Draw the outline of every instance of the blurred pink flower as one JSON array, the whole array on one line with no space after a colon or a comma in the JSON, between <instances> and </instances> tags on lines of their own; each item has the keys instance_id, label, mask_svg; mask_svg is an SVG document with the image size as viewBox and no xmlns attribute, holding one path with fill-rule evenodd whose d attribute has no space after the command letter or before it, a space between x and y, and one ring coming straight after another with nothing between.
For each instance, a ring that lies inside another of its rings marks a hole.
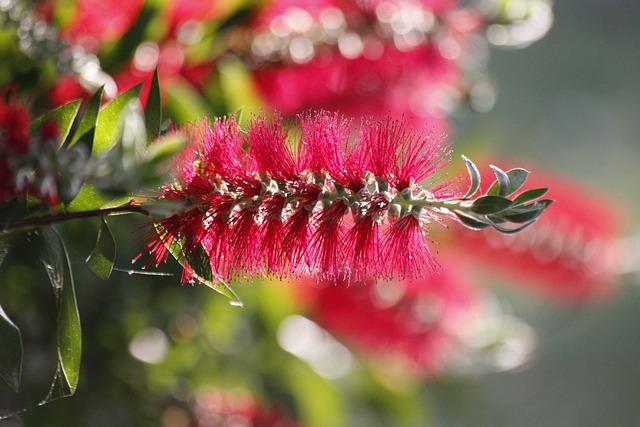
<instances>
[{"instance_id":1,"label":"blurred pink flower","mask_svg":"<svg viewBox=\"0 0 640 427\"><path fill-rule=\"evenodd\" d=\"M229 391L216 388L209 388L195 397L194 410L195 422L192 427L231 427L242 426L265 427L300 427L301 425L280 409L267 407L258 402L250 393L239 390Z\"/></svg>"},{"instance_id":2,"label":"blurred pink flower","mask_svg":"<svg viewBox=\"0 0 640 427\"><path fill-rule=\"evenodd\" d=\"M256 19L254 28L255 34L252 50L255 60L254 79L259 91L269 105L289 116L308 109L327 109L355 117L372 114L388 114L408 117L416 127L441 131L447 129L447 119L462 82L460 62L468 34L476 30L480 21L479 15L468 10L455 10L456 1L334 1L325 0L311 2L289 1L271 1Z\"/></svg>"},{"instance_id":3,"label":"blurred pink flower","mask_svg":"<svg viewBox=\"0 0 640 427\"><path fill-rule=\"evenodd\" d=\"M566 300L582 300L609 292L615 279L615 250L616 240L621 237L622 215L616 208L617 204L595 190L566 177L542 170L537 165L527 182L534 186L550 187L545 197L556 200L537 221L533 226L513 235L506 235L490 230L475 234L457 226L452 227L457 233L456 249L461 255L480 262L482 266L490 269L492 273L505 273L516 280L541 293ZM489 183L495 178L486 175L483 182ZM508 160L500 163L509 164Z\"/></svg>"},{"instance_id":4,"label":"blurred pink flower","mask_svg":"<svg viewBox=\"0 0 640 427\"><path fill-rule=\"evenodd\" d=\"M156 265L167 257L167 246L178 244L189 255L204 247L215 277L226 280L235 275L274 274L281 277L306 273L328 280L348 279L358 281L370 277L420 277L430 274L437 265L429 249L428 225L439 219L434 212L413 205L421 196L436 200L458 196L456 181L435 182L441 169L448 161L448 149L442 146L442 138L417 134L400 121L365 119L356 137L352 124L336 114L316 113L300 117L301 135L299 141L290 140L294 135L285 128L281 116L273 119L254 118L246 130L241 130L233 118L217 119L212 123L202 121L183 130L192 143L174 165L176 183L166 185L160 192L160 198L183 204L184 211L154 222L158 232L148 246Z\"/></svg>"},{"instance_id":5,"label":"blurred pink flower","mask_svg":"<svg viewBox=\"0 0 640 427\"><path fill-rule=\"evenodd\" d=\"M479 300L478 291L470 282L452 256L440 256L443 267L438 275L411 281L373 282L348 286L343 283L316 282L310 278L304 278L302 285L299 289L303 303L313 320L346 345L367 359L381 366L384 370L418 376L422 378L435 376L442 372L450 356L461 346L460 337L473 320Z\"/></svg>"},{"instance_id":6,"label":"blurred pink flower","mask_svg":"<svg viewBox=\"0 0 640 427\"><path fill-rule=\"evenodd\" d=\"M75 3L71 17L61 28L63 36L72 44L82 45L89 52L96 52L102 42L116 39L124 34L134 23L143 5L143 0L116 1L112 0L82 0Z\"/></svg>"}]
</instances>

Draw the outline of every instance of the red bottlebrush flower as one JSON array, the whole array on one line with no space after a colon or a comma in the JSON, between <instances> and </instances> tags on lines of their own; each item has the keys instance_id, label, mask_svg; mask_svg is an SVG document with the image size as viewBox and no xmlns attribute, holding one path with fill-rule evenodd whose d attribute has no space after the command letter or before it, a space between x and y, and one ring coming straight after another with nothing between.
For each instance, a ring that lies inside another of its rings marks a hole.
<instances>
[{"instance_id":1,"label":"red bottlebrush flower","mask_svg":"<svg viewBox=\"0 0 640 427\"><path fill-rule=\"evenodd\" d=\"M459 92L462 85L462 75L459 64L467 36L477 28L480 19L465 19L462 26L459 10L454 10L455 1L407 1L385 2L380 1L346 2L322 1L307 2L271 1L255 20L252 53L253 76L259 91L270 106L288 115L293 115L308 109L326 109L355 117L390 113L394 116L412 117L417 126L445 130L454 94Z\"/></svg>"},{"instance_id":2,"label":"red bottlebrush flower","mask_svg":"<svg viewBox=\"0 0 640 427\"><path fill-rule=\"evenodd\" d=\"M194 412L195 422L194 427L230 427L240 425L263 427L300 427L300 425L280 409L267 407L257 402L253 396L247 392L238 390L232 391L211 388L197 395L195 399Z\"/></svg>"},{"instance_id":3,"label":"red bottlebrush flower","mask_svg":"<svg viewBox=\"0 0 640 427\"><path fill-rule=\"evenodd\" d=\"M9 154L16 155L24 154L28 150L30 137L28 128L30 119L28 111L17 103L9 89L5 89L0 92L0 155L4 156Z\"/></svg>"},{"instance_id":4,"label":"red bottlebrush flower","mask_svg":"<svg viewBox=\"0 0 640 427\"><path fill-rule=\"evenodd\" d=\"M314 321L343 343L365 358L392 372L399 370L405 374L416 375L422 378L430 377L441 373L452 353L461 345L460 337L473 320L479 300L476 289L461 273L461 269L450 259L443 259L444 267L439 275L411 281L372 282L350 286L342 286L324 282L316 283L313 279L305 278L299 289L302 303Z\"/></svg>"},{"instance_id":5,"label":"red bottlebrush flower","mask_svg":"<svg viewBox=\"0 0 640 427\"><path fill-rule=\"evenodd\" d=\"M286 276L308 273L329 280L347 279L358 281L368 277L417 276L428 274L435 264L429 250L428 226L437 216L422 207L440 200L458 196L452 182L435 185L432 181L446 161L449 151L442 144L442 138L409 132L403 124L390 120L364 119L360 133L353 141L351 125L336 114L319 113L302 117L302 131L299 141L292 141L293 135L280 124L280 116L274 119L258 118L251 121L246 131L241 132L232 118L203 121L187 127L183 132L194 142L176 164L176 183L165 187L159 197L181 203L185 211L155 222L162 231L148 246L157 264L166 254L164 243L177 242L187 253L204 247L215 278L226 280L236 275L272 274ZM426 180L426 188L419 187L417 182Z\"/></svg>"},{"instance_id":6,"label":"red bottlebrush flower","mask_svg":"<svg viewBox=\"0 0 640 427\"><path fill-rule=\"evenodd\" d=\"M537 171L529 179L534 185L543 183L550 188L547 195L555 200L553 205L539 218L534 226L512 235L502 235L494 230L487 230L482 233L471 233L461 227L454 227L458 238L454 243L459 254L481 262L482 266L489 267L493 273L504 273L530 288L546 295L570 301L582 300L606 293L610 290L616 274L616 244L621 235L622 214L613 208L617 203L608 201L607 196L556 174L543 171Z\"/></svg>"}]
</instances>

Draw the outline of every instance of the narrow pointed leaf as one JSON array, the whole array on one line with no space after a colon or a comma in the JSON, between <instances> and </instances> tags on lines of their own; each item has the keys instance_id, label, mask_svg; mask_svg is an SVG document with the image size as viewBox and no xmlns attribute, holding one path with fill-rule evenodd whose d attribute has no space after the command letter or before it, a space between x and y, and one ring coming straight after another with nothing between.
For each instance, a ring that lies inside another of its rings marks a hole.
<instances>
[{"instance_id":1,"label":"narrow pointed leaf","mask_svg":"<svg viewBox=\"0 0 640 427\"><path fill-rule=\"evenodd\" d=\"M477 214L487 215L488 214L494 214L502 211L508 208L512 205L512 201L506 198L498 196L490 195L482 196L478 198L471 204L470 209L473 212Z\"/></svg>"},{"instance_id":2,"label":"narrow pointed leaf","mask_svg":"<svg viewBox=\"0 0 640 427\"><path fill-rule=\"evenodd\" d=\"M465 162L470 178L470 186L468 191L464 198L466 199L472 197L476 193L480 186L481 181L480 177L480 173L478 169L474 163L469 159L463 155L462 157Z\"/></svg>"},{"instance_id":3,"label":"narrow pointed leaf","mask_svg":"<svg viewBox=\"0 0 640 427\"><path fill-rule=\"evenodd\" d=\"M116 251L115 241L112 233L105 218L101 218L101 222L95 247L86 260L87 265L92 272L99 278L106 281L110 276L115 261Z\"/></svg>"},{"instance_id":4,"label":"narrow pointed leaf","mask_svg":"<svg viewBox=\"0 0 640 427\"><path fill-rule=\"evenodd\" d=\"M145 126L147 134L147 140L150 142L154 140L160 133L162 120L161 99L157 67L153 76L145 110Z\"/></svg>"},{"instance_id":5,"label":"narrow pointed leaf","mask_svg":"<svg viewBox=\"0 0 640 427\"><path fill-rule=\"evenodd\" d=\"M100 154L109 151L116 143L121 136L122 128L122 115L129 103L133 100L138 98L141 89L141 85L137 85L119 95L104 106L100 111L97 119L92 154Z\"/></svg>"},{"instance_id":6,"label":"narrow pointed leaf","mask_svg":"<svg viewBox=\"0 0 640 427\"><path fill-rule=\"evenodd\" d=\"M527 170L520 168L515 168L508 171L507 174L509 178L510 184L508 195L512 194L519 190L526 181L528 177L529 173Z\"/></svg>"},{"instance_id":7,"label":"narrow pointed leaf","mask_svg":"<svg viewBox=\"0 0 640 427\"><path fill-rule=\"evenodd\" d=\"M522 223L532 221L536 219L541 215L545 208L541 207L539 208L533 208L520 211L511 212L505 213L501 213L499 216L505 220L516 223Z\"/></svg>"},{"instance_id":8,"label":"narrow pointed leaf","mask_svg":"<svg viewBox=\"0 0 640 427\"><path fill-rule=\"evenodd\" d=\"M93 95L88 102L77 129L71 138L69 146L72 146L82 139L90 148L93 143L96 124L99 112L104 88L100 87Z\"/></svg>"},{"instance_id":9,"label":"narrow pointed leaf","mask_svg":"<svg viewBox=\"0 0 640 427\"><path fill-rule=\"evenodd\" d=\"M502 197L506 197L509 193L510 185L510 181L508 175L502 170L494 165L490 165L490 167L493 171L496 176L496 180L489 189L486 194L489 195L494 195Z\"/></svg>"},{"instance_id":10,"label":"narrow pointed leaf","mask_svg":"<svg viewBox=\"0 0 640 427\"><path fill-rule=\"evenodd\" d=\"M72 125L79 110L81 104L81 100L75 100L63 105L40 116L33 121L30 126L31 132L37 132L45 122L54 121L58 125L60 133L60 145L64 142L69 134Z\"/></svg>"},{"instance_id":11,"label":"narrow pointed leaf","mask_svg":"<svg viewBox=\"0 0 640 427\"><path fill-rule=\"evenodd\" d=\"M10 319L0 305L0 344L0 375L6 382L14 392L18 393L21 380L23 352L22 338L20 330L16 324Z\"/></svg>"},{"instance_id":12,"label":"narrow pointed leaf","mask_svg":"<svg viewBox=\"0 0 640 427\"><path fill-rule=\"evenodd\" d=\"M66 249L58 234L51 228L42 228L42 254L41 259L48 274L56 296L58 313L57 318L57 340L58 362L61 368L63 376L70 393L74 393L78 385L81 353L81 339L80 322L75 293L75 289L69 257Z\"/></svg>"},{"instance_id":13,"label":"narrow pointed leaf","mask_svg":"<svg viewBox=\"0 0 640 427\"><path fill-rule=\"evenodd\" d=\"M538 188L524 191L514 198L513 203L514 206L524 204L541 197L549 190L546 188Z\"/></svg>"},{"instance_id":14,"label":"narrow pointed leaf","mask_svg":"<svg viewBox=\"0 0 640 427\"><path fill-rule=\"evenodd\" d=\"M202 245L198 245L197 249L187 253L183 248L183 243L173 239L166 245L169 251L182 267L191 272L196 280L230 299L232 305L240 306L244 305L241 300L228 284L224 282L221 278L215 277L211 269L207 254ZM166 233L160 226L156 225L156 230L161 236Z\"/></svg>"}]
</instances>

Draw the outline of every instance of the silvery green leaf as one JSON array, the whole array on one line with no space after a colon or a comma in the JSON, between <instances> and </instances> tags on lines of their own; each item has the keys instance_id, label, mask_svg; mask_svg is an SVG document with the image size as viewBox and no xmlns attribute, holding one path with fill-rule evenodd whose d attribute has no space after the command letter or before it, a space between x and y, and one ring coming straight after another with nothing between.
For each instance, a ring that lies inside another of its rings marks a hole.
<instances>
[{"instance_id":1,"label":"silvery green leaf","mask_svg":"<svg viewBox=\"0 0 640 427\"><path fill-rule=\"evenodd\" d=\"M510 183L508 195L512 194L519 190L526 181L528 177L529 173L528 171L522 168L515 168L506 172L509 178Z\"/></svg>"},{"instance_id":2,"label":"silvery green leaf","mask_svg":"<svg viewBox=\"0 0 640 427\"><path fill-rule=\"evenodd\" d=\"M493 195L503 197L509 196L510 182L508 175L502 170L494 165L490 165L490 167L493 171L496 177L496 180L489 189L486 194L489 195Z\"/></svg>"},{"instance_id":3,"label":"silvery green leaf","mask_svg":"<svg viewBox=\"0 0 640 427\"><path fill-rule=\"evenodd\" d=\"M470 187L467 193L464 197L466 199L470 198L476 193L480 186L481 180L479 171L475 164L469 159L463 155L462 157L465 162L470 178L471 182L470 183Z\"/></svg>"},{"instance_id":4,"label":"silvery green leaf","mask_svg":"<svg viewBox=\"0 0 640 427\"><path fill-rule=\"evenodd\" d=\"M546 188L538 188L524 191L514 198L513 203L514 206L524 204L541 197L549 190Z\"/></svg>"},{"instance_id":5,"label":"silvery green leaf","mask_svg":"<svg viewBox=\"0 0 640 427\"><path fill-rule=\"evenodd\" d=\"M506 198L498 196L490 195L482 196L476 199L470 206L470 210L475 213L483 215L492 214L498 213L508 208L512 205L512 201Z\"/></svg>"}]
</instances>

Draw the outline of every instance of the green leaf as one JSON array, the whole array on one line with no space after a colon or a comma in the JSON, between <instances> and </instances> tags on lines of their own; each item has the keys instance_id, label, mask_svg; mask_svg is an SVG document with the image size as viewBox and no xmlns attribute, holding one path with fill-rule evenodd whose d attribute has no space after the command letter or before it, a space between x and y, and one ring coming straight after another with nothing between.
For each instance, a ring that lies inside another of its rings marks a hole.
<instances>
[{"instance_id":1,"label":"green leaf","mask_svg":"<svg viewBox=\"0 0 640 427\"><path fill-rule=\"evenodd\" d=\"M42 252L41 259L52 284L56 298L58 312L57 317L57 340L58 362L67 385L71 394L75 392L78 383L81 353L81 341L80 320L76 301L74 281L71 272L71 263L66 249L59 235L51 228L41 228L42 242L41 247Z\"/></svg>"},{"instance_id":2,"label":"green leaf","mask_svg":"<svg viewBox=\"0 0 640 427\"><path fill-rule=\"evenodd\" d=\"M141 89L141 85L137 85L119 95L104 106L99 112L96 124L94 139L92 150L92 154L101 154L110 150L117 142L121 135L122 129L122 115L129 103L133 100L138 98Z\"/></svg>"},{"instance_id":3,"label":"green leaf","mask_svg":"<svg viewBox=\"0 0 640 427\"><path fill-rule=\"evenodd\" d=\"M512 212L510 211L500 214L499 217L507 221L515 223L521 223L533 221L537 219L541 215L545 208L541 207L539 208L535 208L523 210L519 210Z\"/></svg>"},{"instance_id":4,"label":"green leaf","mask_svg":"<svg viewBox=\"0 0 640 427\"><path fill-rule=\"evenodd\" d=\"M524 204L541 197L548 191L548 188L538 188L524 191L514 198L513 203L514 206Z\"/></svg>"},{"instance_id":5,"label":"green leaf","mask_svg":"<svg viewBox=\"0 0 640 427\"><path fill-rule=\"evenodd\" d=\"M79 110L81 104L81 100L75 100L63 105L40 116L33 121L30 126L30 131L35 132L39 131L43 124L49 121L54 121L58 125L60 132L60 145L64 142L69 134L72 125Z\"/></svg>"},{"instance_id":6,"label":"green leaf","mask_svg":"<svg viewBox=\"0 0 640 427\"><path fill-rule=\"evenodd\" d=\"M86 261L88 267L97 277L103 280L107 280L109 278L113 268L116 254L116 247L114 238L105 218L101 218L101 225L98 231L97 241L93 250L87 258Z\"/></svg>"},{"instance_id":7,"label":"green leaf","mask_svg":"<svg viewBox=\"0 0 640 427\"><path fill-rule=\"evenodd\" d=\"M502 197L509 196L510 182L508 175L503 171L499 168L491 164L490 167L493 171L496 176L496 180L489 189L486 194L489 195L494 195Z\"/></svg>"},{"instance_id":8,"label":"green leaf","mask_svg":"<svg viewBox=\"0 0 640 427\"><path fill-rule=\"evenodd\" d=\"M153 76L145 110L145 125L148 143L152 141L160 134L162 121L161 98L157 67Z\"/></svg>"},{"instance_id":9,"label":"green leaf","mask_svg":"<svg viewBox=\"0 0 640 427\"><path fill-rule=\"evenodd\" d=\"M498 196L490 195L482 196L478 198L471 204L470 209L473 212L477 214L487 215L488 214L494 214L502 211L508 208L512 205L512 201L506 198Z\"/></svg>"},{"instance_id":10,"label":"green leaf","mask_svg":"<svg viewBox=\"0 0 640 427\"><path fill-rule=\"evenodd\" d=\"M507 174L509 178L510 183L508 195L510 195L514 193L520 189L527 179L529 174L527 170L520 168L515 168L508 171Z\"/></svg>"},{"instance_id":11,"label":"green leaf","mask_svg":"<svg viewBox=\"0 0 640 427\"><path fill-rule=\"evenodd\" d=\"M72 146L82 139L86 143L89 148L92 146L94 138L96 124L100 108L104 87L100 87L92 96L87 103L85 110L78 127L70 141L69 146Z\"/></svg>"},{"instance_id":12,"label":"green leaf","mask_svg":"<svg viewBox=\"0 0 640 427\"><path fill-rule=\"evenodd\" d=\"M18 393L21 380L23 352L22 338L20 330L7 315L0 305L0 341L3 345L0 345L0 376L4 379L14 392Z\"/></svg>"},{"instance_id":13,"label":"green leaf","mask_svg":"<svg viewBox=\"0 0 640 427\"><path fill-rule=\"evenodd\" d=\"M479 221L478 219L462 213L458 211L454 211L454 213L462 224L471 229L478 230L484 229L490 226L489 224Z\"/></svg>"},{"instance_id":14,"label":"green leaf","mask_svg":"<svg viewBox=\"0 0 640 427\"><path fill-rule=\"evenodd\" d=\"M200 243L194 250L187 251L183 249L184 245L183 242L173 239L164 239L167 248L181 266L191 272L196 280L218 292L230 299L232 305L240 306L244 305L233 289L219 277L215 277L211 269L208 256ZM155 224L156 230L160 236L166 236L166 231L160 226Z\"/></svg>"},{"instance_id":15,"label":"green leaf","mask_svg":"<svg viewBox=\"0 0 640 427\"><path fill-rule=\"evenodd\" d=\"M468 191L464 198L467 199L471 197L476 193L480 186L481 181L480 177L480 173L478 169L472 161L463 155L462 157L465 162L471 181L469 190Z\"/></svg>"}]
</instances>

